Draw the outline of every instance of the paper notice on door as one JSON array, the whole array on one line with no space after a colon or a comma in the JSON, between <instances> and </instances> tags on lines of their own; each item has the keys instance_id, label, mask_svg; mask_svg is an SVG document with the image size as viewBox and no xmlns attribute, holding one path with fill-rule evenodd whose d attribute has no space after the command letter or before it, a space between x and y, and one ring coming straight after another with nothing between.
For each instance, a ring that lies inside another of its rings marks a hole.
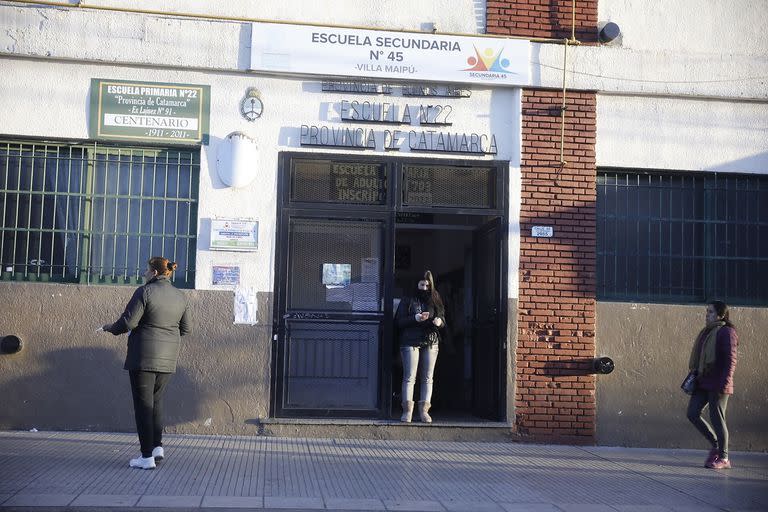
<instances>
[{"instance_id":1,"label":"paper notice on door","mask_svg":"<svg viewBox=\"0 0 768 512\"><path fill-rule=\"evenodd\" d=\"M344 302L351 303L353 299L353 294L352 289L348 286L343 287L326 287L326 302Z\"/></svg>"},{"instance_id":2,"label":"paper notice on door","mask_svg":"<svg viewBox=\"0 0 768 512\"><path fill-rule=\"evenodd\" d=\"M379 283L379 277L380 259L373 257L361 258L361 281L365 283Z\"/></svg>"},{"instance_id":3,"label":"paper notice on door","mask_svg":"<svg viewBox=\"0 0 768 512\"><path fill-rule=\"evenodd\" d=\"M353 283L351 286L353 292L352 311L378 311L379 307L378 288L377 283Z\"/></svg>"}]
</instances>

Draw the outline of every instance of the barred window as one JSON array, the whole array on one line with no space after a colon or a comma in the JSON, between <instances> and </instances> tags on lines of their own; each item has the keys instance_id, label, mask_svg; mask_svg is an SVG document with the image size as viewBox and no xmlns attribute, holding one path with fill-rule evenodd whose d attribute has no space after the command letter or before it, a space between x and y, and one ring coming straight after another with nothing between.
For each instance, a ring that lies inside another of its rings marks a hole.
<instances>
[{"instance_id":1,"label":"barred window","mask_svg":"<svg viewBox=\"0 0 768 512\"><path fill-rule=\"evenodd\" d=\"M692 172L682 173L646 172L619 170L600 170L597 179L597 264L598 298L655 302L701 302L718 299L734 304L753 305L768 305L768 176Z\"/></svg>"},{"instance_id":2,"label":"barred window","mask_svg":"<svg viewBox=\"0 0 768 512\"><path fill-rule=\"evenodd\" d=\"M0 280L72 282L88 284L139 284L149 257L161 255L178 262L179 268L173 277L179 287L194 287L199 161L199 151L162 148L111 147L92 144L62 144L35 142L3 141L0 145Z\"/></svg>"}]
</instances>

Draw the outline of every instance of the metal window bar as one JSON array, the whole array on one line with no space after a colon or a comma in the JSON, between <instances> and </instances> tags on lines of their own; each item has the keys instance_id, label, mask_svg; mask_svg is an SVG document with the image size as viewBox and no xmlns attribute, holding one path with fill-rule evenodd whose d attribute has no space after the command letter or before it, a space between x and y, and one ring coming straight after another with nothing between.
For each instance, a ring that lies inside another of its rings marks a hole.
<instances>
[{"instance_id":1,"label":"metal window bar","mask_svg":"<svg viewBox=\"0 0 768 512\"><path fill-rule=\"evenodd\" d=\"M601 170L598 174L597 220L598 248L596 267L598 274L598 298L620 300L645 300L653 302L698 302L719 298L735 304L754 305L768 305L768 177L763 176L708 173L680 173L616 170Z\"/></svg>"},{"instance_id":2,"label":"metal window bar","mask_svg":"<svg viewBox=\"0 0 768 512\"><path fill-rule=\"evenodd\" d=\"M175 276L177 286L194 287L194 258L196 231L196 194L199 170L199 153L191 150L149 148L109 147L93 144L73 144L7 140L0 143L0 280L49 281L121 284L135 284L139 282L146 259L151 256L154 237L164 247L173 246L172 259L183 259L183 274ZM155 209L163 207L163 224L159 231L154 224ZM175 212L173 225L165 225L166 213L170 207ZM164 180L157 184L157 165L165 165ZM187 216L180 221L178 209L184 205ZM152 177L151 193L144 188L150 173ZM143 218L147 205L150 210L149 225ZM134 179L138 174L139 190L135 190ZM129 262L136 262L130 269Z\"/></svg>"},{"instance_id":3,"label":"metal window bar","mask_svg":"<svg viewBox=\"0 0 768 512\"><path fill-rule=\"evenodd\" d=\"M125 247L123 265L123 279L128 280L129 270L128 264L129 256L130 237L131 227L131 207L132 201L130 198L126 200L126 233L124 239ZM127 191L129 195L132 195L134 164L134 159L131 159L128 165ZM143 157L143 149L141 153Z\"/></svg>"},{"instance_id":4,"label":"metal window bar","mask_svg":"<svg viewBox=\"0 0 768 512\"><path fill-rule=\"evenodd\" d=\"M189 258L195 256L196 252L196 224L191 221L197 218L197 202L191 202L186 209L187 211L187 220L186 225L188 230L187 234L187 238L183 240L185 247L186 260L185 269L185 280L188 282L194 282L195 276L195 270L189 263ZM193 198L193 192L199 189L199 173L194 172L188 182L187 198ZM195 155L189 153L190 163L191 167Z\"/></svg>"},{"instance_id":5,"label":"metal window bar","mask_svg":"<svg viewBox=\"0 0 768 512\"><path fill-rule=\"evenodd\" d=\"M162 215L162 233L166 232L168 228L168 209L169 205L167 201L168 195L168 175L170 163L170 156L167 152L165 155L165 160L163 165L164 169L164 184L163 193L166 200L163 202ZM166 239L164 236L161 241L161 254L167 254L166 249Z\"/></svg>"}]
</instances>

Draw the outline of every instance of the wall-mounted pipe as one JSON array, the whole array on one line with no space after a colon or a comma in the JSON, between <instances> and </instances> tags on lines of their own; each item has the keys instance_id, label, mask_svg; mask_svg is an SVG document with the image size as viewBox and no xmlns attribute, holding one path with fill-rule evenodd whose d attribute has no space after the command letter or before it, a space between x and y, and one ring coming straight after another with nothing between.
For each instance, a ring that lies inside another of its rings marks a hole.
<instances>
[{"instance_id":1,"label":"wall-mounted pipe","mask_svg":"<svg viewBox=\"0 0 768 512\"><path fill-rule=\"evenodd\" d=\"M612 372L615 368L615 364L613 360L609 357L605 356L594 358L593 363L593 368L596 374L608 374Z\"/></svg>"},{"instance_id":2,"label":"wall-mounted pipe","mask_svg":"<svg viewBox=\"0 0 768 512\"><path fill-rule=\"evenodd\" d=\"M8 335L0 338L0 354L13 354L17 353L21 351L23 347L23 343L21 339L17 336L13 335Z\"/></svg>"}]
</instances>

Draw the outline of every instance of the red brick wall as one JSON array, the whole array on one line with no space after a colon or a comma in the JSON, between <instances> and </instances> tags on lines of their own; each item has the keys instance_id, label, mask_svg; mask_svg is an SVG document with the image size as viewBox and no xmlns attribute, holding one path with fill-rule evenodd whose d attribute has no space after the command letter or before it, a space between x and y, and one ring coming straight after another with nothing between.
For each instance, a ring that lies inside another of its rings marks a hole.
<instances>
[{"instance_id":1,"label":"red brick wall","mask_svg":"<svg viewBox=\"0 0 768 512\"><path fill-rule=\"evenodd\" d=\"M488 34L517 36L529 38L571 38L571 33L573 4L572 0L487 0L486 7L486 30ZM582 42L596 42L598 33L597 26L597 0L576 0L575 37Z\"/></svg>"},{"instance_id":2,"label":"red brick wall","mask_svg":"<svg viewBox=\"0 0 768 512\"><path fill-rule=\"evenodd\" d=\"M522 109L522 191L521 214L520 289L518 307L518 340L516 356L516 423L519 434L541 440L581 443L593 443L595 434L595 376L588 372L595 353L595 183L596 177L595 150L595 93L574 91L567 93L564 157L566 165L560 166L560 147L562 91L524 90ZM531 238L531 226L553 226L553 238Z\"/></svg>"}]
</instances>

